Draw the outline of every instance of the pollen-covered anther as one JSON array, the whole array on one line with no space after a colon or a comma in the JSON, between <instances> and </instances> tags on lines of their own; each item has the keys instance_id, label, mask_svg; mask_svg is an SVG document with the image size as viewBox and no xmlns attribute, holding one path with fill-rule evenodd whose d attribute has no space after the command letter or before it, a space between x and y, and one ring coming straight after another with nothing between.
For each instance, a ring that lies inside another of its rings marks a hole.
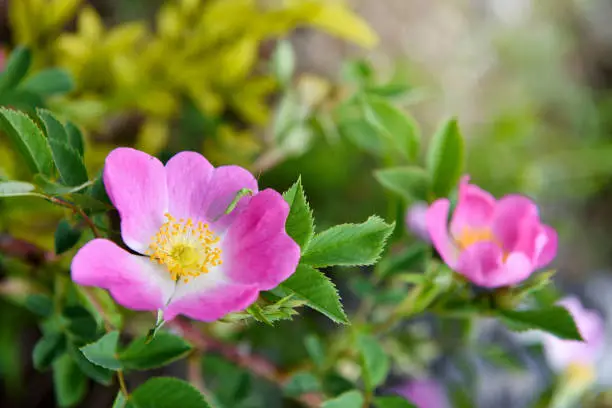
<instances>
[{"instance_id":1,"label":"pollen-covered anther","mask_svg":"<svg viewBox=\"0 0 612 408\"><path fill-rule=\"evenodd\" d=\"M186 282L191 278L210 272L211 268L222 264L221 249L215 245L220 241L209 228L207 224L200 221L196 223L190 218L178 220L168 213L164 214L167 220L160 228L158 232L152 239L146 254L150 256L151 260L161 265L165 265L173 280L181 279Z\"/></svg>"}]
</instances>

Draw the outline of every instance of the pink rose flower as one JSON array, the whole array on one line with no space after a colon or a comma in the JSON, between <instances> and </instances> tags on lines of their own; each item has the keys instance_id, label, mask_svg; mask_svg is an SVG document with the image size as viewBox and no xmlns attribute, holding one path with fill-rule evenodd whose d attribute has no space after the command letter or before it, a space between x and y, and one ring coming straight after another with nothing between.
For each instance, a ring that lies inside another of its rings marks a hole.
<instances>
[{"instance_id":1,"label":"pink rose flower","mask_svg":"<svg viewBox=\"0 0 612 408\"><path fill-rule=\"evenodd\" d=\"M442 387L437 381L430 379L420 379L410 381L394 389L395 393L401 396L418 408L446 408L450 407L446 393Z\"/></svg>"},{"instance_id":2,"label":"pink rose flower","mask_svg":"<svg viewBox=\"0 0 612 408\"><path fill-rule=\"evenodd\" d=\"M573 297L567 297L558 303L567 309L571 314L584 341L585 342L560 339L548 333L544 334L543 341L544 351L549 364L555 371L560 372L572 367L583 366L593 367L601 353L604 345L604 324L603 320L599 314L593 310L585 309L577 298Z\"/></svg>"},{"instance_id":3,"label":"pink rose flower","mask_svg":"<svg viewBox=\"0 0 612 408\"><path fill-rule=\"evenodd\" d=\"M428 207L426 203L422 202L417 202L411 206L406 213L405 221L408 228L414 235L423 240L429 242L429 235L427 227L426 218Z\"/></svg>"},{"instance_id":4,"label":"pink rose flower","mask_svg":"<svg viewBox=\"0 0 612 408\"><path fill-rule=\"evenodd\" d=\"M508 195L496 201L492 195L476 186L468 183L469 177L465 176L459 184L458 201L449 228L447 224L450 206L449 199L437 199L429 208L426 215L427 228L434 246L446 264L479 286L491 288L514 285L528 278L533 271L546 265L555 257L557 249L557 235L554 229L540 222L537 208L531 199L518 195Z\"/></svg>"},{"instance_id":5,"label":"pink rose flower","mask_svg":"<svg viewBox=\"0 0 612 408\"><path fill-rule=\"evenodd\" d=\"M200 321L214 321L231 312L243 310L257 299L260 291L272 289L293 274L300 259L300 247L285 233L285 223L290 209L280 194L270 189L258 192L257 180L246 170L237 166L213 167L200 153L182 152L171 158L165 166L158 159L131 148L118 148L110 153L106 160L103 177L106 189L121 218L121 235L126 245L137 254L132 254L107 239L94 239L81 248L72 262L72 278L77 284L107 289L116 301L126 308L143 311L163 310L166 321L180 314ZM253 196L243 197L229 214L223 213L242 188L253 190Z\"/></svg>"}]
</instances>

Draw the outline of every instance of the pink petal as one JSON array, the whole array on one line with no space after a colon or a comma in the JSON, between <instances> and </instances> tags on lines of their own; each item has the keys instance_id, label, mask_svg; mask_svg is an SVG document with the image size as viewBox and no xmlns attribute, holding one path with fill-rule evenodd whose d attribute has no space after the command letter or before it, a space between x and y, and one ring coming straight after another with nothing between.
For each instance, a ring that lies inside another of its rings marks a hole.
<instances>
[{"instance_id":1,"label":"pink petal","mask_svg":"<svg viewBox=\"0 0 612 408\"><path fill-rule=\"evenodd\" d=\"M499 200L495 208L492 228L495 236L500 240L505 251L510 252L516 250L524 250L528 257L533 256L534 252L535 239L538 233L539 223L538 209L534 202L530 199L524 196L516 195L508 195ZM516 246L523 246L520 249Z\"/></svg>"},{"instance_id":2,"label":"pink petal","mask_svg":"<svg viewBox=\"0 0 612 408\"><path fill-rule=\"evenodd\" d=\"M438 199L428 208L426 215L426 224L429 236L434 246L446 264L452 268L455 268L458 258L459 252L449 235L447 225L448 215L450 207L450 203L448 199Z\"/></svg>"},{"instance_id":3,"label":"pink petal","mask_svg":"<svg viewBox=\"0 0 612 408\"><path fill-rule=\"evenodd\" d=\"M257 194L258 189L257 181L251 173L242 167L236 166L222 166L215 169L207 191L206 201L204 205L206 217L209 222L213 223L213 229L216 233L223 232L230 225L240 212L244 210L248 204L251 198L248 196L243 197L230 215L224 215L224 212L240 190L244 188L252 190L253 194Z\"/></svg>"},{"instance_id":4,"label":"pink petal","mask_svg":"<svg viewBox=\"0 0 612 408\"><path fill-rule=\"evenodd\" d=\"M540 268L545 266L551 262L557 254L558 242L558 236L556 231L552 227L545 225L541 225L541 233L544 237L545 241L542 248L536 261L536 268Z\"/></svg>"},{"instance_id":5,"label":"pink petal","mask_svg":"<svg viewBox=\"0 0 612 408\"><path fill-rule=\"evenodd\" d=\"M119 212L121 219L121 231L124 242L133 250L142 253L146 250L152 237L158 232L159 228L165 221L164 214L167 210L167 193L165 169L159 160L143 152L129 148L117 148L110 153L106 159L104 171L104 183L109 197Z\"/></svg>"},{"instance_id":6,"label":"pink petal","mask_svg":"<svg viewBox=\"0 0 612 408\"><path fill-rule=\"evenodd\" d=\"M493 288L514 285L526 279L533 272L533 266L528 258L523 253L513 253L508 256L505 263L503 263L503 253L500 247L496 244L492 242L477 242L461 252L456 270L467 278L476 285L489 288Z\"/></svg>"},{"instance_id":7,"label":"pink petal","mask_svg":"<svg viewBox=\"0 0 612 408\"><path fill-rule=\"evenodd\" d=\"M94 239L81 248L72 261L71 270L72 279L75 283L85 286L92 286L107 289L115 300L124 307L135 310L148 311L160 309L164 306L174 290L175 285L170 276L163 268L152 263L148 258L131 254L107 239Z\"/></svg>"},{"instance_id":8,"label":"pink petal","mask_svg":"<svg viewBox=\"0 0 612 408\"><path fill-rule=\"evenodd\" d=\"M474 185L468 183L470 177L464 176L460 182L458 194L458 202L451 221L450 228L451 234L456 237L460 235L462 230L467 227L477 229L489 226L495 209L495 199L491 194Z\"/></svg>"},{"instance_id":9,"label":"pink petal","mask_svg":"<svg viewBox=\"0 0 612 408\"><path fill-rule=\"evenodd\" d=\"M185 295L172 300L164 312L164 316L165 320L171 320L180 314L196 320L211 322L217 320L230 313L241 311L245 309L257 300L259 292L255 286L251 285L243 285L234 283L220 282L213 285L206 285L205 290L195 291L190 291ZM187 286L196 282L189 282L185 284Z\"/></svg>"},{"instance_id":10,"label":"pink petal","mask_svg":"<svg viewBox=\"0 0 612 408\"><path fill-rule=\"evenodd\" d=\"M228 278L238 283L255 285L262 290L270 290L286 279L295 271L300 257L300 247L285 233L285 224L289 210L289 207L280 194L273 190L266 189L253 197L246 208L237 217L230 227L222 243L224 267Z\"/></svg>"},{"instance_id":11,"label":"pink petal","mask_svg":"<svg viewBox=\"0 0 612 408\"><path fill-rule=\"evenodd\" d=\"M166 168L169 202L169 213L176 218L186 218L190 217L205 221L205 216L204 212L210 192L209 185L214 173L215 169L203 156L198 153L192 152L181 152L172 157L166 164Z\"/></svg>"}]
</instances>

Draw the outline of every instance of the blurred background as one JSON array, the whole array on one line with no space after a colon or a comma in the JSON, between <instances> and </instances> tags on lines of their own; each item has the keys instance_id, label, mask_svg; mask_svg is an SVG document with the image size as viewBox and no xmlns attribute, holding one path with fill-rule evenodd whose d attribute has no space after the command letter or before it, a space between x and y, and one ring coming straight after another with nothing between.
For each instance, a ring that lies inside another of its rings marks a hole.
<instances>
[{"instance_id":1,"label":"blurred background","mask_svg":"<svg viewBox=\"0 0 612 408\"><path fill-rule=\"evenodd\" d=\"M0 104L30 110L43 105L81 126L86 135L86 163L92 175L100 170L107 152L119 145L136 147L164 159L181 150L200 150L214 165L241 164L257 174L261 184L285 191L300 174L320 229L336 223L361 221L374 212L391 219L400 218L371 172L396 163L380 140L379 130L356 112L355 93L366 92L382 110L399 109L407 113L414 132L422 137L421 152L440 122L452 115L457 116L467 143L467 172L474 182L497 195L520 191L541 203L543 219L560 233L560 250L556 262L558 288L579 295L585 304L607 316L612 310L611 248L612 152L612 2L604 0L365 0L337 1L225 0L0 0L0 71L18 44L31 50L31 66L24 87L0 92ZM4 284L0 301L0 407L54 407L52 376L33 370L31 350L40 335L33 316L9 298L14 287ZM477 330L483 341L504 341L522 363L518 370L485 363L468 353L464 361L475 378L473 407L527 407L551 379L542 361L519 349L517 341L485 322ZM9 235L52 251L54 231L63 211L40 199L0 199L0 253ZM305 354L289 348L269 351L278 333L298 339L307 330L330 330L314 317L281 324L273 330L253 327L241 334L256 350L267 350L289 366ZM24 171L5 139L0 136L0 179L23 179ZM429 361L441 378L465 380L468 374L437 348ZM24 269L38 277L45 274L45 268L34 263L19 263L0 254L0 272L6 278ZM79 407L111 407L114 393L96 385ZM333 272L349 311L358 295L344 271ZM239 387L236 369L213 357L204 362L204 373L221 370ZM603 358L598 378L600 389L612 387L612 360ZM269 407L291 405L268 389ZM229 390L224 407L263 406L260 399L243 406L232 402ZM270 387L252 379L260 395ZM603 398L592 406L608 406ZM415 368L409 364L400 378ZM217 387L214 377L208 386Z\"/></svg>"}]
</instances>

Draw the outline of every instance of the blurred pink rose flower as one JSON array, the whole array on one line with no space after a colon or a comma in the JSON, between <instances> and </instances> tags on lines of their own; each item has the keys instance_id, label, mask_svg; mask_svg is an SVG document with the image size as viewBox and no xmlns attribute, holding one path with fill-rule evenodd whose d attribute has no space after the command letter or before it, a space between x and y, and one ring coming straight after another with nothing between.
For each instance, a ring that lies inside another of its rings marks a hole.
<instances>
[{"instance_id":1,"label":"blurred pink rose flower","mask_svg":"<svg viewBox=\"0 0 612 408\"><path fill-rule=\"evenodd\" d=\"M450 407L445 390L443 388L437 381L430 379L419 379L410 381L394 389L395 393L401 396L418 408L446 408Z\"/></svg>"},{"instance_id":2,"label":"blurred pink rose flower","mask_svg":"<svg viewBox=\"0 0 612 408\"><path fill-rule=\"evenodd\" d=\"M145 311L164 310L164 319L169 320L180 314L197 320L214 321L229 313L245 309L256 300L260 291L272 289L295 272L300 256L300 247L285 233L285 224L290 208L280 194L270 189L259 192L256 179L246 170L237 166L213 167L200 153L182 152L171 158L165 166L158 159L131 148L118 148L110 153L106 160L103 177L106 189L121 218L121 233L124 243L137 254L132 254L107 239L94 239L81 248L73 260L71 270L73 280L79 284L107 289L118 303L129 309ZM253 190L253 196L243 197L229 214L223 213L242 188Z\"/></svg>"},{"instance_id":3,"label":"blurred pink rose flower","mask_svg":"<svg viewBox=\"0 0 612 408\"><path fill-rule=\"evenodd\" d=\"M585 342L560 339L545 332L543 339L544 351L550 366L556 371L560 372L576 366L587 366L594 367L597 359L601 354L604 344L604 322L601 316L595 311L584 308L579 300L575 297L567 297L558 303L567 309L573 317L579 331Z\"/></svg>"},{"instance_id":4,"label":"blurred pink rose flower","mask_svg":"<svg viewBox=\"0 0 612 408\"><path fill-rule=\"evenodd\" d=\"M464 176L459 184L458 201L450 223L450 229L447 223L450 206L449 199L437 199L429 208L426 215L427 228L433 244L446 264L479 286L491 288L514 285L528 278L533 271L546 265L555 257L557 250L557 235L554 229L540 222L537 207L530 198L518 195L508 195L497 201L492 195L476 186L468 183L470 177Z\"/></svg>"},{"instance_id":5,"label":"blurred pink rose flower","mask_svg":"<svg viewBox=\"0 0 612 408\"><path fill-rule=\"evenodd\" d=\"M429 233L427 228L426 217L428 207L427 203L423 202L417 202L408 209L406 213L405 221L408 228L414 235L423 240L429 242Z\"/></svg>"}]
</instances>

